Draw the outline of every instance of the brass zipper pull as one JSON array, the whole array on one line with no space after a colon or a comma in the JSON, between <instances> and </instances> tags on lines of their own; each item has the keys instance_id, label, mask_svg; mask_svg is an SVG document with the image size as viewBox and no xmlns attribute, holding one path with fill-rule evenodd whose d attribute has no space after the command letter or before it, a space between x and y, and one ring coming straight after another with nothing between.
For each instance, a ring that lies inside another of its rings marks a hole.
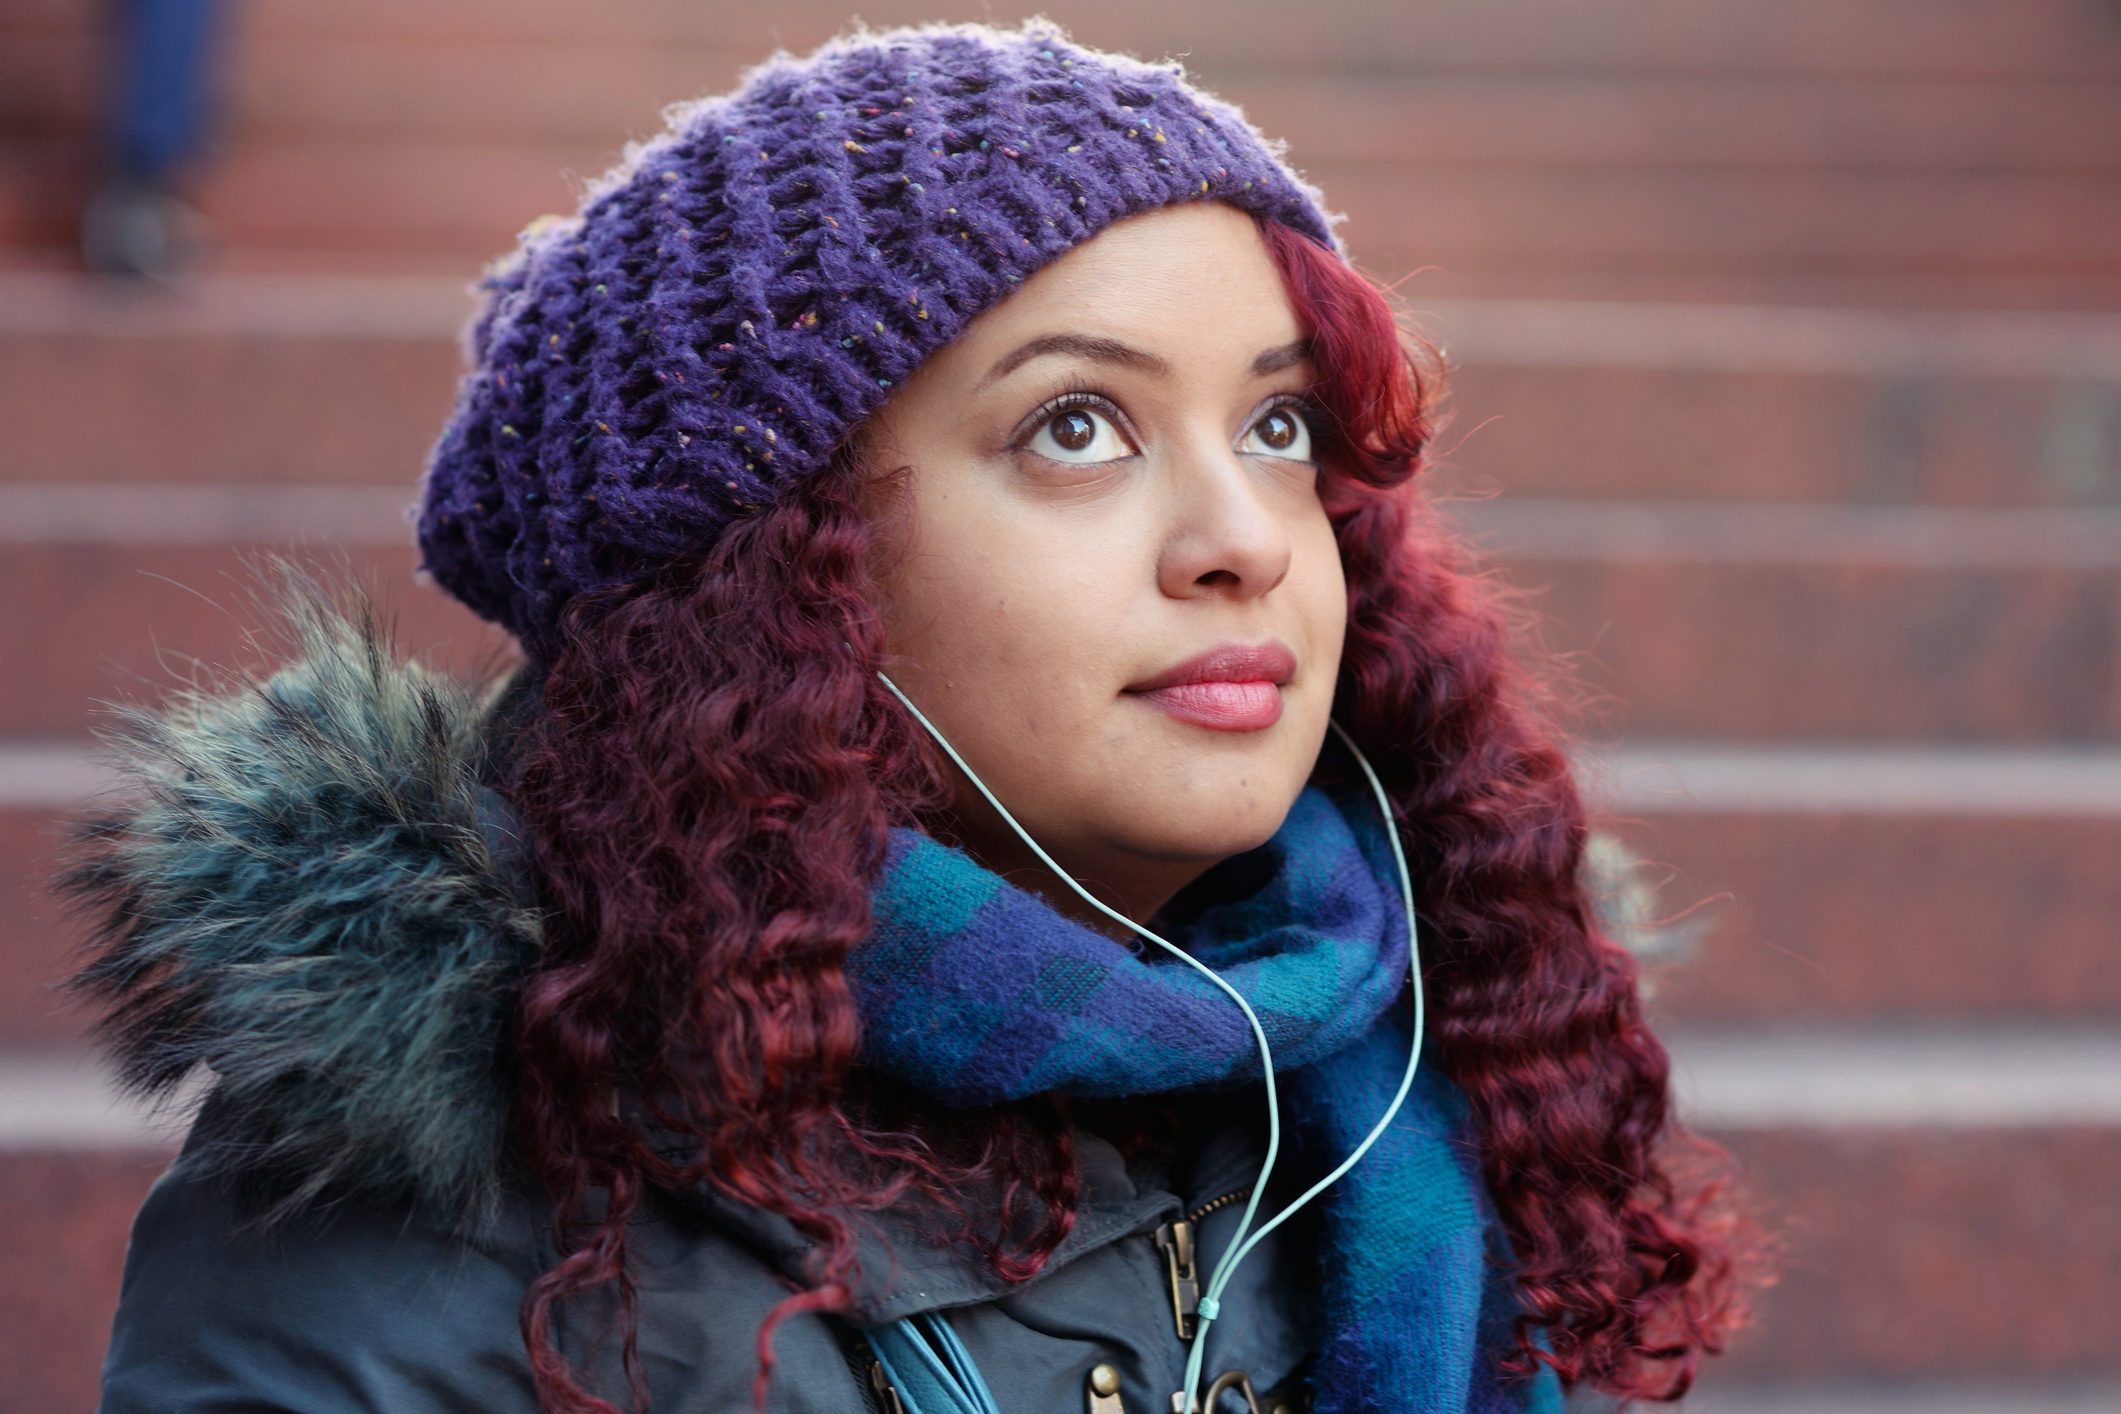
<instances>
[{"instance_id":1,"label":"brass zipper pull","mask_svg":"<svg viewBox=\"0 0 2121 1414\"><path fill-rule=\"evenodd\" d=\"M1167 1280L1171 1296L1175 1327L1180 1341L1190 1341L1195 1333L1200 1294L1194 1247L1194 1225L1206 1215L1250 1196L1252 1187L1246 1186L1203 1203L1181 1217L1158 1227L1154 1235L1156 1245L1165 1258Z\"/></svg>"},{"instance_id":2,"label":"brass zipper pull","mask_svg":"<svg viewBox=\"0 0 2121 1414\"><path fill-rule=\"evenodd\" d=\"M869 1381L873 1392L877 1395L879 1403L885 1414L905 1414L905 1407L898 1393L890 1383L885 1368L880 1360L872 1359L869 1372Z\"/></svg>"},{"instance_id":3,"label":"brass zipper pull","mask_svg":"<svg viewBox=\"0 0 2121 1414\"><path fill-rule=\"evenodd\" d=\"M1154 1240L1164 1257L1176 1331L1181 1342L1192 1339L1196 1325L1200 1292L1196 1268L1192 1224L1183 1217L1157 1227Z\"/></svg>"}]
</instances>

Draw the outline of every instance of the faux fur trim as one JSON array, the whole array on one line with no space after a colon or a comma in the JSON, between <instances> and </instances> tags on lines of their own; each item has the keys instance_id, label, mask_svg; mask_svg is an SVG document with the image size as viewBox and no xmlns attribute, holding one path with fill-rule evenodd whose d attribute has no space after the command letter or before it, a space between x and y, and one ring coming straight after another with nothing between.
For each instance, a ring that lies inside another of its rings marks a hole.
<instances>
[{"instance_id":1,"label":"faux fur trim","mask_svg":"<svg viewBox=\"0 0 2121 1414\"><path fill-rule=\"evenodd\" d=\"M268 678L232 672L211 688L182 688L157 709L112 703L115 726L97 728L125 783L75 823L51 886L89 924L84 963L58 986L100 1010L89 1028L125 1092L164 1108L198 1064L215 1073L180 1162L204 1174L270 1178L266 1225L330 1193L357 1190L410 1198L465 1221L496 1214L511 1090L509 1041L519 983L542 948L541 916L495 830L507 817L483 782L490 744L483 722L501 682L481 691L396 657L365 594L346 612L317 578L276 558L263 602L294 651Z\"/></svg>"}]
</instances>

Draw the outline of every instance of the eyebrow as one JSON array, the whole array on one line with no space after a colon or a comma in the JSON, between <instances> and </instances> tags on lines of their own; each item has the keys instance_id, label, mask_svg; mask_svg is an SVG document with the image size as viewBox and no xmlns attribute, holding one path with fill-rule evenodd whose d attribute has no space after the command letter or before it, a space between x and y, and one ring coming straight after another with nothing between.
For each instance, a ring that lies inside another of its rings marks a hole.
<instances>
[{"instance_id":1,"label":"eyebrow","mask_svg":"<svg viewBox=\"0 0 2121 1414\"><path fill-rule=\"evenodd\" d=\"M1091 335L1060 333L1034 337L997 361L972 391L978 392L1035 358L1051 355L1072 355L1095 361L1129 366L1157 376L1166 376L1172 371L1167 360L1114 339ZM1264 376L1311 358L1314 341L1306 337L1263 351L1252 361L1251 376Z\"/></svg>"}]
</instances>

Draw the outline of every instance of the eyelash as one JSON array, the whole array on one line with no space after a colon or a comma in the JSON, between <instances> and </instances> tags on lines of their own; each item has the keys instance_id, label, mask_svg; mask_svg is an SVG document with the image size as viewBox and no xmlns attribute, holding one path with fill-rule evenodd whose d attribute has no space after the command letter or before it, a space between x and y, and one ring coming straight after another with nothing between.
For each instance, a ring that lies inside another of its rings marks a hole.
<instances>
[{"instance_id":1,"label":"eyelash","mask_svg":"<svg viewBox=\"0 0 2121 1414\"><path fill-rule=\"evenodd\" d=\"M1075 385L1042 403L1023 426L1023 430L1009 445L1014 452L1026 452L1030 440L1061 414L1074 408L1087 407L1106 413L1123 432L1127 430L1115 398L1100 385ZM1307 391L1280 395L1262 409L1251 425L1255 427L1273 413L1292 406L1303 416L1312 435L1314 456L1308 464L1316 465L1317 443L1323 435L1326 417L1325 405L1313 392Z\"/></svg>"}]
</instances>

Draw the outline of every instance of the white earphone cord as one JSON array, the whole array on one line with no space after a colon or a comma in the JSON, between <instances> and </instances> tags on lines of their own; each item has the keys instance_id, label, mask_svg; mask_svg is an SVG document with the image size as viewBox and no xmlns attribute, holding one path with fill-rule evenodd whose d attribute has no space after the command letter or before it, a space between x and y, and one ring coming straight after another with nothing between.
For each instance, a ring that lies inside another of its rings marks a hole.
<instances>
[{"instance_id":1,"label":"white earphone cord","mask_svg":"<svg viewBox=\"0 0 2121 1414\"><path fill-rule=\"evenodd\" d=\"M1262 1058L1269 1122L1267 1154L1231 1243L1217 1263L1197 1307L1197 1322L1187 1362L1183 1409L1192 1412L1204 1358L1206 1331L1219 1313L1221 1295L1237 1265L1261 1239L1344 1174L1363 1156L1398 1112L1410 1090L1418 1065L1423 1037L1424 1009L1416 916L1408 867L1389 800L1375 771L1347 732L1329 718L1329 724L1355 756L1382 810L1406 905L1415 1014L1409 1061L1395 1097L1382 1118L1346 1159L1267 1222L1246 1236L1278 1155L1280 1136L1278 1104L1271 1050L1257 1017L1247 1000L1220 976L1176 946L1138 925L1090 894L1037 844L923 713L889 677L879 670L877 675L939 744L1036 855L1089 904L1162 948L1208 978L1238 1003L1258 1040Z\"/></svg>"}]
</instances>

